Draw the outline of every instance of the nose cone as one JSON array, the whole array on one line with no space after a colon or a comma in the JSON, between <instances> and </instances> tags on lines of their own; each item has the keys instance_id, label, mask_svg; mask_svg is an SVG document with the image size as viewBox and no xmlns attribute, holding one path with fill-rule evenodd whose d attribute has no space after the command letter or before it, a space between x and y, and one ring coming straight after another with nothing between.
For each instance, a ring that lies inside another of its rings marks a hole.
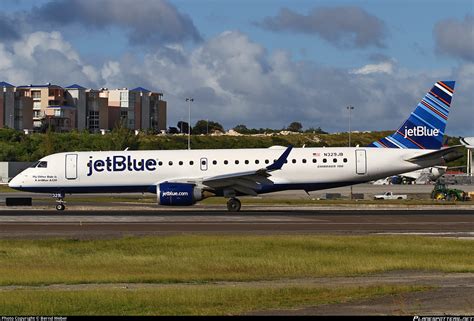
<instances>
[{"instance_id":1,"label":"nose cone","mask_svg":"<svg viewBox=\"0 0 474 321\"><path fill-rule=\"evenodd\" d=\"M21 180L20 175L16 175L9 183L8 186L11 188L16 189L20 189L21 187Z\"/></svg>"}]
</instances>

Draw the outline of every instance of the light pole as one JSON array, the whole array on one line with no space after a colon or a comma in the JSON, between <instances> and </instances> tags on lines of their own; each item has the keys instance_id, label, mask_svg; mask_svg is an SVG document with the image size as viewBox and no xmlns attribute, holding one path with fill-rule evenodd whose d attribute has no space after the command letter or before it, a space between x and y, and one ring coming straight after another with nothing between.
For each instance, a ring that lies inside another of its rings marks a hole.
<instances>
[{"instance_id":1,"label":"light pole","mask_svg":"<svg viewBox=\"0 0 474 321\"><path fill-rule=\"evenodd\" d=\"M188 150L190 150L190 131L191 125L190 127L191 121L191 103L195 100L192 98L186 98L186 103L187 101L189 105L188 122Z\"/></svg>"},{"instance_id":2,"label":"light pole","mask_svg":"<svg viewBox=\"0 0 474 321\"><path fill-rule=\"evenodd\" d=\"M209 121L207 118L206 127L206 135L210 134L209 133Z\"/></svg>"},{"instance_id":3,"label":"light pole","mask_svg":"<svg viewBox=\"0 0 474 321\"><path fill-rule=\"evenodd\" d=\"M346 109L349 110L349 147L351 147L351 111L355 109L354 108L353 106L347 106Z\"/></svg>"},{"instance_id":4,"label":"light pole","mask_svg":"<svg viewBox=\"0 0 474 321\"><path fill-rule=\"evenodd\" d=\"M355 109L354 108L353 106L347 106L346 108L349 112L349 147L351 147L351 111ZM354 199L353 198L353 187L354 186L350 185L350 200Z\"/></svg>"}]
</instances>

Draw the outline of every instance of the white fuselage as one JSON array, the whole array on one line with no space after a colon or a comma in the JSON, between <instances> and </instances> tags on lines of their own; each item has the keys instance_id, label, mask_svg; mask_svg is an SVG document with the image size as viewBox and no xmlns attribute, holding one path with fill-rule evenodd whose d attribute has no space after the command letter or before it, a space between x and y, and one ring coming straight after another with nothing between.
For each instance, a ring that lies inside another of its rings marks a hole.
<instances>
[{"instance_id":1,"label":"white fuselage","mask_svg":"<svg viewBox=\"0 0 474 321\"><path fill-rule=\"evenodd\" d=\"M178 150L82 152L59 153L44 157L41 161L47 162L46 167L28 168L10 182L11 187L26 191L60 193L125 192L155 192L157 184L177 179L197 181L203 178L261 169L268 166L278 159L285 149L283 146L262 149ZM434 150L389 149L366 147L335 147L333 148L294 148L290 153L286 162L280 170L272 171L269 179L274 183L263 187L260 193L289 189L314 190L355 184L369 181L430 166L441 165L439 160L422 163L414 163L405 160Z\"/></svg>"}]
</instances>

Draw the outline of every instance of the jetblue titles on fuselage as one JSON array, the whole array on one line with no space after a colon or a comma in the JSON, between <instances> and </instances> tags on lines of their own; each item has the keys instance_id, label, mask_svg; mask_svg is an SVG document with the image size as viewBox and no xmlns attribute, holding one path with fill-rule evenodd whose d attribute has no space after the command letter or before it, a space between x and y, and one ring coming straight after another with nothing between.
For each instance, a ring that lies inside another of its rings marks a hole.
<instances>
[{"instance_id":1,"label":"jetblue titles on fuselage","mask_svg":"<svg viewBox=\"0 0 474 321\"><path fill-rule=\"evenodd\" d=\"M94 160L92 156L90 156L90 159L87 165L88 167L88 171L87 176L91 176L95 172L121 172L126 171L131 172L138 171L136 172L145 171L156 171L157 161L154 159L133 159L130 155L126 156L117 155L111 157L109 156L104 159L100 159Z\"/></svg>"}]
</instances>

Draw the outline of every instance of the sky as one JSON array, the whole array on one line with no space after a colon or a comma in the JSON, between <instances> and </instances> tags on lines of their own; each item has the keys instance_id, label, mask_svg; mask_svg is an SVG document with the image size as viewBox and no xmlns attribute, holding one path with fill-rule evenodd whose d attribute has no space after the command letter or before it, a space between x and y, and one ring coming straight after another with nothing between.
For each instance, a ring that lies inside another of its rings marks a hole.
<instances>
[{"instance_id":1,"label":"sky","mask_svg":"<svg viewBox=\"0 0 474 321\"><path fill-rule=\"evenodd\" d=\"M304 129L320 127L329 132L348 131L349 116L346 106L355 106L351 119L352 129L361 131L396 129L408 116L426 92L439 80L456 80L456 89L446 133L453 136L474 136L474 0L367 0L363 1L315 0L26 0L1 0L0 5L0 80L16 85L51 83L66 86L76 83L89 88L133 88L140 86L164 93L164 99L168 101L168 126L175 126L179 120L188 120L188 106L184 98L192 96L192 124L201 118L216 121L228 129L240 124L258 128L284 128L294 121L302 122Z\"/></svg>"}]
</instances>

